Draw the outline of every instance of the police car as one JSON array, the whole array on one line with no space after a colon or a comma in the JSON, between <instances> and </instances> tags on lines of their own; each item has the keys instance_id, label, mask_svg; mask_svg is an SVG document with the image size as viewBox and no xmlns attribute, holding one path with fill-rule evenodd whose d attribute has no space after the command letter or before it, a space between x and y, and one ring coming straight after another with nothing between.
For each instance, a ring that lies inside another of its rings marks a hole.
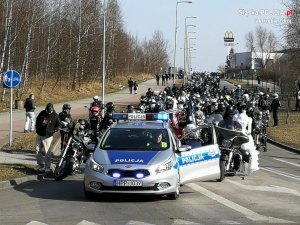
<instances>
[{"instance_id":1,"label":"police car","mask_svg":"<svg viewBox=\"0 0 300 225\"><path fill-rule=\"evenodd\" d=\"M84 175L84 191L87 198L91 198L98 194L107 193L120 193L162 195L166 195L168 199L178 199L180 192L180 185L191 182L212 180L220 178L220 170L219 165L220 151L216 142L215 133L212 132L211 142L206 145L197 145L192 147L188 144L184 145L177 138L168 122L173 114L161 113L153 114L133 113L131 114L119 113L113 115L113 119L118 121L109 128L103 135L100 142L100 145L86 163Z\"/></svg>"}]
</instances>

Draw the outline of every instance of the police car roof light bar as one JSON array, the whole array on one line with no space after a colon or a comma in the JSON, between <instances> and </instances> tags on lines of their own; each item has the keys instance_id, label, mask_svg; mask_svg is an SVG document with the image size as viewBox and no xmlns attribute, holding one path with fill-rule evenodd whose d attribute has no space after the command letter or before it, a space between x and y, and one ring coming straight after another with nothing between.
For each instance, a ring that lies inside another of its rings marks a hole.
<instances>
[{"instance_id":1,"label":"police car roof light bar","mask_svg":"<svg viewBox=\"0 0 300 225\"><path fill-rule=\"evenodd\" d=\"M173 118L173 114L171 113L116 113L112 114L112 119L117 120L136 120L153 121L158 120L165 121L165 122Z\"/></svg>"}]
</instances>

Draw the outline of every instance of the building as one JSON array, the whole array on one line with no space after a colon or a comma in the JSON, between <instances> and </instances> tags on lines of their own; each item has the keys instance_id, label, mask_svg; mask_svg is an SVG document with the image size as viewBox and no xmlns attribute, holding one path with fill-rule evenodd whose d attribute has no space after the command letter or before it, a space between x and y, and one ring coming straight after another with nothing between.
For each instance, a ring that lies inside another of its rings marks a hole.
<instances>
[{"instance_id":1,"label":"building","mask_svg":"<svg viewBox=\"0 0 300 225\"><path fill-rule=\"evenodd\" d=\"M228 58L229 59L231 68L242 69L247 69L245 68L254 69L260 69L264 67L264 66L267 67L271 65L283 57L284 57L284 53L280 52L268 53L253 52L249 52L235 53L233 49L231 49Z\"/></svg>"}]
</instances>

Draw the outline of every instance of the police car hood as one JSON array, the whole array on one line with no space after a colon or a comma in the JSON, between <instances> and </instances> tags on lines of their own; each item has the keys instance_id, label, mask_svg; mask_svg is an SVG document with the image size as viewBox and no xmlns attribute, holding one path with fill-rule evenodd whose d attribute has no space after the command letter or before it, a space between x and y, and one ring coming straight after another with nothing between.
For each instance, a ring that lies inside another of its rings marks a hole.
<instances>
[{"instance_id":1,"label":"police car hood","mask_svg":"<svg viewBox=\"0 0 300 225\"><path fill-rule=\"evenodd\" d=\"M146 150L142 151L132 150L133 151L127 150L105 150L97 149L94 153L94 160L98 163L103 165L124 164L148 165L156 165L164 162L169 159L172 155L173 154L171 149L169 149L162 151L152 151Z\"/></svg>"}]
</instances>

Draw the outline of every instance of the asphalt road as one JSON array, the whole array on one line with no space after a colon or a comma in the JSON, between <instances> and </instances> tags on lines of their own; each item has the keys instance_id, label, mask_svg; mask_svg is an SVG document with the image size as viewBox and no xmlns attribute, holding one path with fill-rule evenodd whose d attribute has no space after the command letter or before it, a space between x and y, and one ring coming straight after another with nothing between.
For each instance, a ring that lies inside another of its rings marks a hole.
<instances>
[{"instance_id":1,"label":"asphalt road","mask_svg":"<svg viewBox=\"0 0 300 225\"><path fill-rule=\"evenodd\" d=\"M174 224L292 224L300 222L300 155L269 145L269 152L263 152L259 155L260 159L260 170L247 177L236 176L227 178L221 183L213 181L193 183L182 186L180 198L175 201L166 200L164 197L119 195L105 195L91 201L85 199L83 189L83 174L74 175L60 182L56 182L52 179L24 183L11 189L0 191L0 225L47 224L79 224L122 225L159 224L163 225Z\"/></svg>"}]
</instances>

